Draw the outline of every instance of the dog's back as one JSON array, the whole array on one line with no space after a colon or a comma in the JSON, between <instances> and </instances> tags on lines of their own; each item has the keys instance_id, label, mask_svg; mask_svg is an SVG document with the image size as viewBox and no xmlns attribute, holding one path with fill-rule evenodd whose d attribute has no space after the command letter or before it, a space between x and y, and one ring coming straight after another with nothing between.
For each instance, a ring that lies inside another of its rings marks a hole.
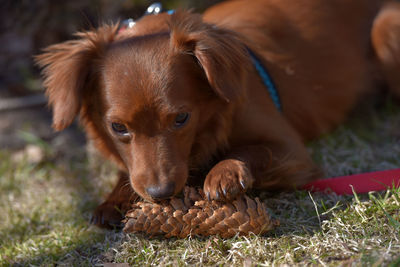
<instances>
[{"instance_id":1,"label":"dog's back","mask_svg":"<svg viewBox=\"0 0 400 267\"><path fill-rule=\"evenodd\" d=\"M343 121L359 99L361 95L373 89L378 72L370 40L371 36L371 27L383 1L377 0L356 0L352 1L342 0L327 1L313 0L300 1L280 0L262 0L244 1L238 0L225 2L207 11L204 16L205 20L230 29L241 34L246 45L261 55L277 86L282 102L284 114L299 133L307 140L329 131ZM392 77L399 77L398 73Z\"/></svg>"}]
</instances>

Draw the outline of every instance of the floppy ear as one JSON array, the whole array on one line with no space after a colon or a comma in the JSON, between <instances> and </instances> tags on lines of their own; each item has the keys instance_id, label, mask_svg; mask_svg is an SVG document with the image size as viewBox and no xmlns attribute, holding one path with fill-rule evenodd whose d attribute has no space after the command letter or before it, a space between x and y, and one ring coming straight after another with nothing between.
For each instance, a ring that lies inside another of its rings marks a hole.
<instances>
[{"instance_id":1,"label":"floppy ear","mask_svg":"<svg viewBox=\"0 0 400 267\"><path fill-rule=\"evenodd\" d=\"M170 27L171 29L171 40L172 46L186 53L194 55L204 71L209 83L216 93L223 99L228 102L233 102L239 98L244 92L243 88L244 76L247 68L250 62L246 48L235 33L224 29L220 29L215 26L204 23L199 15L184 11L176 11L171 17Z\"/></svg>"},{"instance_id":2,"label":"floppy ear","mask_svg":"<svg viewBox=\"0 0 400 267\"><path fill-rule=\"evenodd\" d=\"M106 46L112 41L116 34L117 30L117 25L110 26L105 26L93 31L77 33L76 35L79 39L69 41L51 46L45 49L43 54L36 56L35 60L38 65L43 68L44 84L49 101L49 105L53 108L53 128L60 131L70 125L80 110L83 96L85 90L89 90L90 76L96 71L94 66L96 61L100 59L104 53Z\"/></svg>"}]
</instances>

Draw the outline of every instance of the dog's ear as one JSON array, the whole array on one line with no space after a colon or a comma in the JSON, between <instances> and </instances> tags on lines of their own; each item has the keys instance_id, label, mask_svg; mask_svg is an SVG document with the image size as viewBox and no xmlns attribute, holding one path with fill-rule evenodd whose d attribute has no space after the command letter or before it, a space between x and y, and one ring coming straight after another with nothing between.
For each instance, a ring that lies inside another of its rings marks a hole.
<instances>
[{"instance_id":1,"label":"dog's ear","mask_svg":"<svg viewBox=\"0 0 400 267\"><path fill-rule=\"evenodd\" d=\"M97 61L103 56L107 45L112 41L117 31L117 25L105 26L93 31L77 33L78 39L69 41L51 46L45 49L43 54L36 56L35 60L38 65L43 68L44 84L49 101L49 105L53 108L53 128L60 131L70 125L80 110L82 102L82 98L85 90L89 90L89 84L93 74L97 71L95 66Z\"/></svg>"},{"instance_id":2,"label":"dog's ear","mask_svg":"<svg viewBox=\"0 0 400 267\"><path fill-rule=\"evenodd\" d=\"M228 102L233 102L239 98L243 93L243 86L245 71L250 62L246 48L240 41L237 35L232 32L203 22L200 15L195 14L185 11L176 11L171 17L170 27L171 31L171 46L183 52L194 56L203 69L210 85L221 98Z\"/></svg>"}]
</instances>

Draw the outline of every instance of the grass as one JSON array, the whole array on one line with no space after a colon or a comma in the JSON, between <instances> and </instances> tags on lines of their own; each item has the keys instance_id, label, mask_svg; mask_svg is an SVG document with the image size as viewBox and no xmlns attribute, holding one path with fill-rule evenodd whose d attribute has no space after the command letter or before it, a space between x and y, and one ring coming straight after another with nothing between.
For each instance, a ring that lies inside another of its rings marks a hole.
<instances>
[{"instance_id":1,"label":"grass","mask_svg":"<svg viewBox=\"0 0 400 267\"><path fill-rule=\"evenodd\" d=\"M100 266L108 262L126 262L132 265L171 265L175 266L190 265L230 265L245 266L264 265L379 266L400 266L400 189L395 187L382 192L348 196L338 196L334 194L310 193L303 191L275 194L261 193L260 197L265 201L271 213L281 221L281 226L264 236L237 237L225 240L217 237L177 239L149 239L140 235L125 235L117 231L104 231L88 225L91 212L111 188L115 171L112 167L96 161L90 162L85 155L85 149L78 150L74 157L66 159L53 153L49 147L27 135L33 144L43 148L44 155L40 161L32 161L28 154L17 159L11 151L0 151L0 265L7 266L41 265L84 266ZM367 114L368 120L358 117L332 134L310 144L309 148L315 159L325 170L328 176L333 176L398 167L400 163L400 110L389 103L378 112L372 111Z\"/></svg>"}]
</instances>

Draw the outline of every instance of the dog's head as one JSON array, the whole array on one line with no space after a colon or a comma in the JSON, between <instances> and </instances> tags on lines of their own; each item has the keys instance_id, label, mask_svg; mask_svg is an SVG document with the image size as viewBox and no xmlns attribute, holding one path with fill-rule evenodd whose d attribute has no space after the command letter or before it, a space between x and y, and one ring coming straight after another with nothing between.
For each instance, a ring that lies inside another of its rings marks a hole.
<instances>
[{"instance_id":1,"label":"dog's head","mask_svg":"<svg viewBox=\"0 0 400 267\"><path fill-rule=\"evenodd\" d=\"M53 127L57 130L61 130L68 126L78 114L89 136L104 155L112 159L129 172L132 188L145 199L160 199L172 196L183 188L191 166L196 166L210 159L214 152L227 145L233 108L244 99L243 81L248 62L246 50L235 35L202 22L201 17L187 12L179 11L171 15L164 14L143 17L133 28L118 34L118 26L104 26L94 31L78 34L79 39L51 46L41 55L37 57L37 61L44 69L45 85L50 104L53 109Z\"/></svg>"}]
</instances>

